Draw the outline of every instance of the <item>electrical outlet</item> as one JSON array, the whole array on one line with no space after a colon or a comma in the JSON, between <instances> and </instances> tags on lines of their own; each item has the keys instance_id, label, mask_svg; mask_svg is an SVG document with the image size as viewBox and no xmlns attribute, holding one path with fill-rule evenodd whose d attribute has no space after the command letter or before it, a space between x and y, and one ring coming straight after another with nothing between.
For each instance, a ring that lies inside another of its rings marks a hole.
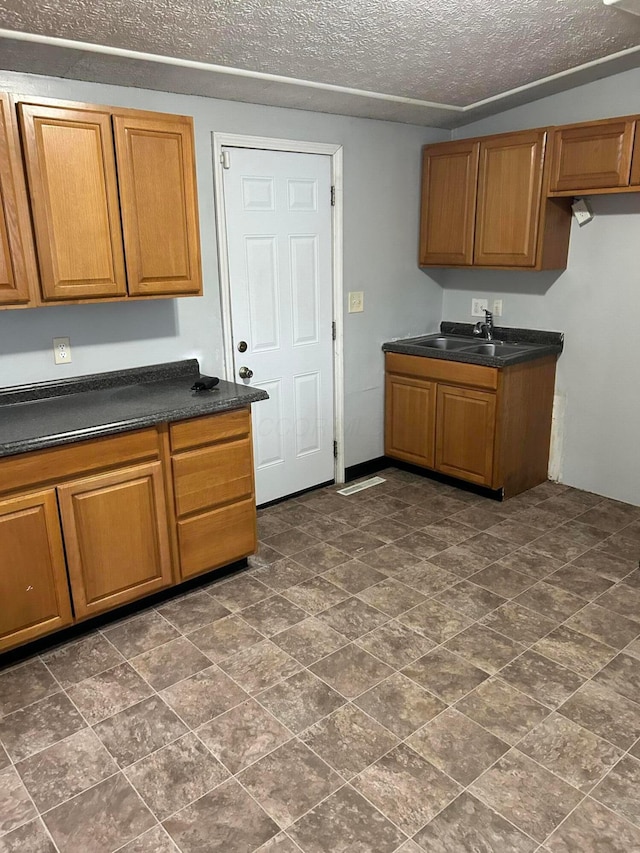
<instances>
[{"instance_id":1,"label":"electrical outlet","mask_svg":"<svg viewBox=\"0 0 640 853\"><path fill-rule=\"evenodd\" d=\"M497 317L501 317L503 312L503 299L495 299L493 302L493 308L492 313Z\"/></svg>"},{"instance_id":2,"label":"electrical outlet","mask_svg":"<svg viewBox=\"0 0 640 853\"><path fill-rule=\"evenodd\" d=\"M66 364L71 362L70 338L66 337L53 338L54 364Z\"/></svg>"},{"instance_id":3,"label":"electrical outlet","mask_svg":"<svg viewBox=\"0 0 640 853\"><path fill-rule=\"evenodd\" d=\"M348 313L352 313L363 312L364 309L363 304L363 294L362 290L357 292L349 292L349 296Z\"/></svg>"},{"instance_id":4,"label":"electrical outlet","mask_svg":"<svg viewBox=\"0 0 640 853\"><path fill-rule=\"evenodd\" d=\"M571 205L574 216L579 226L582 226L593 219L593 214L587 200L580 198L575 200L573 204Z\"/></svg>"},{"instance_id":5,"label":"electrical outlet","mask_svg":"<svg viewBox=\"0 0 640 853\"><path fill-rule=\"evenodd\" d=\"M484 311L488 309L488 299L472 298L472 304L471 315L474 317L485 317Z\"/></svg>"}]
</instances>

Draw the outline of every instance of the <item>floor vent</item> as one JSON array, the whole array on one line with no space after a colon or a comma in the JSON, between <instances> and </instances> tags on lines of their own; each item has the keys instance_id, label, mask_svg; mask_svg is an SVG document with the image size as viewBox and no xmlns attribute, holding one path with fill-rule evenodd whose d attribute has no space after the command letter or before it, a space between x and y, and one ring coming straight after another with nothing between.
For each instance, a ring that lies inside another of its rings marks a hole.
<instances>
[{"instance_id":1,"label":"floor vent","mask_svg":"<svg viewBox=\"0 0 640 853\"><path fill-rule=\"evenodd\" d=\"M347 487L337 491L338 494L347 496L387 481L383 477L373 477L368 479Z\"/></svg>"}]
</instances>

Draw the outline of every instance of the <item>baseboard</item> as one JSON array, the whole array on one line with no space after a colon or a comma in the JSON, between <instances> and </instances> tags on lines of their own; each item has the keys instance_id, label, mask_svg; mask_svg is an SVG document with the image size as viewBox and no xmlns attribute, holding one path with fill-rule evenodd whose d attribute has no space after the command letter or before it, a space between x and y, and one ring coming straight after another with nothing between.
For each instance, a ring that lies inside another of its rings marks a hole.
<instances>
[{"instance_id":1,"label":"baseboard","mask_svg":"<svg viewBox=\"0 0 640 853\"><path fill-rule=\"evenodd\" d=\"M387 457L386 462L384 467L394 467L440 483L452 486L456 488L498 501L502 501L503 497L502 489L493 490L487 487L478 485L461 480L460 479L402 461L393 459Z\"/></svg>"},{"instance_id":2,"label":"baseboard","mask_svg":"<svg viewBox=\"0 0 640 853\"><path fill-rule=\"evenodd\" d=\"M384 456L373 459L350 466L345 469L345 482L349 482L378 472L388 467L395 465L395 462Z\"/></svg>"}]
</instances>

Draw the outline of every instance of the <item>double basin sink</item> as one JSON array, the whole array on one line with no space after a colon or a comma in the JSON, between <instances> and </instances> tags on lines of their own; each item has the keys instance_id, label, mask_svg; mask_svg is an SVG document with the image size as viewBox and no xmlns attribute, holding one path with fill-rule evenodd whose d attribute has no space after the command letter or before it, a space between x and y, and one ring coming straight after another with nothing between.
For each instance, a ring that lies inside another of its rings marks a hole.
<instances>
[{"instance_id":1,"label":"double basin sink","mask_svg":"<svg viewBox=\"0 0 640 853\"><path fill-rule=\"evenodd\" d=\"M444 335L432 335L413 339L406 339L401 342L413 346L429 348L439 350L457 351L472 354L490 356L506 357L517 354L531 347L531 345L510 342L508 343L498 340L489 341L476 338Z\"/></svg>"}]
</instances>

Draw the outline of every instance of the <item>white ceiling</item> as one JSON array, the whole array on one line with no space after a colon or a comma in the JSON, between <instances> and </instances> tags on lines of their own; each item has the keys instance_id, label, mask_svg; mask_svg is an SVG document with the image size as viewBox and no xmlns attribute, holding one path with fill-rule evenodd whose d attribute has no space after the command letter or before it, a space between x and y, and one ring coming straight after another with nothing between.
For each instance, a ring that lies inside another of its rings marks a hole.
<instances>
[{"instance_id":1,"label":"white ceiling","mask_svg":"<svg viewBox=\"0 0 640 853\"><path fill-rule=\"evenodd\" d=\"M292 107L448 127L459 125L500 110L640 64L640 18L594 0L289 0L53 0L0 0L0 68Z\"/></svg>"}]
</instances>

